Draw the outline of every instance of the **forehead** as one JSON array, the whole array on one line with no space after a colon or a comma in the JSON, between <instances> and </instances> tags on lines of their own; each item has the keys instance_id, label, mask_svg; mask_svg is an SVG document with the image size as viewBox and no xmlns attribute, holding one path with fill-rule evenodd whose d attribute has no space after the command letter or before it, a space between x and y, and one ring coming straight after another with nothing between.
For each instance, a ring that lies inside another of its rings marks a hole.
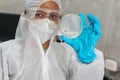
<instances>
[{"instance_id":1,"label":"forehead","mask_svg":"<svg viewBox=\"0 0 120 80\"><path fill-rule=\"evenodd\" d=\"M41 8L43 8L53 10L59 10L59 7L57 3L53 1L47 1L43 3L40 7Z\"/></svg>"}]
</instances>

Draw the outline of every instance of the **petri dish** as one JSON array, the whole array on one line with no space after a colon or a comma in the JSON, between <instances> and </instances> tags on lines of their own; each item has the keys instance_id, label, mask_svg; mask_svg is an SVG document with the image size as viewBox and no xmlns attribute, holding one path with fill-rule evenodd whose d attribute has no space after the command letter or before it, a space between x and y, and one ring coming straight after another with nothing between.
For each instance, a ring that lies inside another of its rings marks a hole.
<instances>
[{"instance_id":1,"label":"petri dish","mask_svg":"<svg viewBox=\"0 0 120 80\"><path fill-rule=\"evenodd\" d=\"M63 16L60 23L60 31L62 34L63 35L68 38L76 38L77 37L81 34L83 26L81 19L78 15L74 14L68 14L64 16Z\"/></svg>"}]
</instances>

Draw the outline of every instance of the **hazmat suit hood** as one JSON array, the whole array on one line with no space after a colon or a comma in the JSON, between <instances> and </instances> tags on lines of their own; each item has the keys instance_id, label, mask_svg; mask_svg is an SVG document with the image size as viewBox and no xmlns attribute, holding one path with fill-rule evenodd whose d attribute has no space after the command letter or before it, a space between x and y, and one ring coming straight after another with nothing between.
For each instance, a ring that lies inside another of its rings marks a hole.
<instances>
[{"instance_id":1,"label":"hazmat suit hood","mask_svg":"<svg viewBox=\"0 0 120 80\"><path fill-rule=\"evenodd\" d=\"M16 32L15 38L24 38L25 39L30 37L31 35L28 29L28 23L26 17L27 15L27 17L31 17L32 14L32 17L35 15L36 11L34 12L29 12L31 13L26 15L25 12L22 13L20 17ZM62 13L62 4L60 0L26 0L25 3L25 10L30 9L28 8L33 8L33 7L37 9L38 8L44 3L48 1L53 1L58 5L60 13Z\"/></svg>"}]
</instances>

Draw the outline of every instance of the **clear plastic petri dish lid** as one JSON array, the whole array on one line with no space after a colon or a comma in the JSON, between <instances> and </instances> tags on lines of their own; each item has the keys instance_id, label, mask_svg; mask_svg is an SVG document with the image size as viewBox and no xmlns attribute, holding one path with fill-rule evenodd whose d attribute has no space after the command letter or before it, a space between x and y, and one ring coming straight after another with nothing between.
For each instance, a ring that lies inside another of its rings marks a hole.
<instances>
[{"instance_id":1,"label":"clear plastic petri dish lid","mask_svg":"<svg viewBox=\"0 0 120 80\"><path fill-rule=\"evenodd\" d=\"M78 15L74 14L68 14L64 16L63 16L60 23L60 31L62 34L63 35L68 38L76 38L77 37L81 34L83 26L81 19Z\"/></svg>"}]
</instances>

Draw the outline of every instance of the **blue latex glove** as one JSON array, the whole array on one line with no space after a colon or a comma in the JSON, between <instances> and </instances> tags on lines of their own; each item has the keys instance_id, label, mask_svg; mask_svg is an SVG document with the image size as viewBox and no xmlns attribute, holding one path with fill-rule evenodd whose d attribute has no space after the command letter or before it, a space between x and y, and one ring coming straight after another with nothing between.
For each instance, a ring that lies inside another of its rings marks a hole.
<instances>
[{"instance_id":1,"label":"blue latex glove","mask_svg":"<svg viewBox=\"0 0 120 80\"><path fill-rule=\"evenodd\" d=\"M85 18L83 14L79 14L80 19L81 18L83 25L83 29L81 33L78 37L70 39L64 36L59 37L65 42L74 48L74 49L77 54L78 59L84 63L88 64L89 63L93 61L96 57L96 55L94 51L94 48L97 42L100 38L101 36L100 23L98 19L99 18L94 17L93 15L89 13L87 16L87 17L89 21L90 25L88 27L85 19Z\"/></svg>"}]
</instances>

